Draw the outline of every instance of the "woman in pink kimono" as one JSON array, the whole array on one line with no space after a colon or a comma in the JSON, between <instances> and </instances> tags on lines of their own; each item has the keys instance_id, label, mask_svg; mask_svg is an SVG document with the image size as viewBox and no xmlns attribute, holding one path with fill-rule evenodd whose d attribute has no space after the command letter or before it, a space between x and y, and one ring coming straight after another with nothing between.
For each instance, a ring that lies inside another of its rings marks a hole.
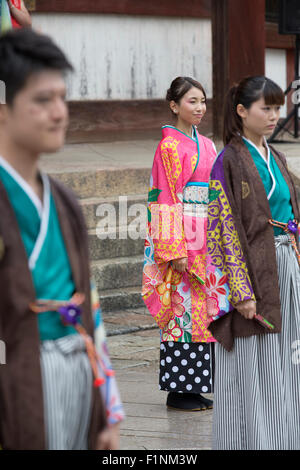
<instances>
[{"instance_id":1,"label":"woman in pink kimono","mask_svg":"<svg viewBox=\"0 0 300 470\"><path fill-rule=\"evenodd\" d=\"M206 306L206 274L207 252L206 245L207 211L209 199L209 175L217 153L212 141L198 133L197 129L206 111L206 94L200 83L188 77L178 77L172 83L167 95L171 110L177 120L175 126L162 126L162 138L155 154L151 177L148 204L148 231L145 243L145 253L142 295L145 303L161 330L160 367L160 389L168 391L167 407L191 411L203 410L212 407L212 401L203 397L200 393L212 393L213 352L211 347L215 340L207 329L209 321ZM221 284L216 288L223 289Z\"/></svg>"}]
</instances>

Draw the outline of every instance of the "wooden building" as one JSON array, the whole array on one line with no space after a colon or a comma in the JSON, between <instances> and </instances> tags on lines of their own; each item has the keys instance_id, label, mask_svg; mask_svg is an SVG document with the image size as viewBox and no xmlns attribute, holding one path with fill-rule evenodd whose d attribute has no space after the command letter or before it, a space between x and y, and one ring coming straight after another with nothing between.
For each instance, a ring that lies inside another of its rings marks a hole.
<instances>
[{"instance_id":1,"label":"wooden building","mask_svg":"<svg viewBox=\"0 0 300 470\"><path fill-rule=\"evenodd\" d=\"M74 141L118 139L143 136L159 136L161 124L170 122L170 114L164 99L167 88L172 79L179 75L192 76L200 81L206 89L208 98L208 113L201 131L208 135L220 130L221 109L224 95L230 84L249 74L265 74L276 81L285 89L293 78L294 70L294 37L278 35L278 0L177 0L155 0L151 2L144 0L28 0L27 4L31 8L34 27L52 36L66 53L77 70L68 80L71 121L68 139ZM287 106L281 115L287 114Z\"/></svg>"}]
</instances>

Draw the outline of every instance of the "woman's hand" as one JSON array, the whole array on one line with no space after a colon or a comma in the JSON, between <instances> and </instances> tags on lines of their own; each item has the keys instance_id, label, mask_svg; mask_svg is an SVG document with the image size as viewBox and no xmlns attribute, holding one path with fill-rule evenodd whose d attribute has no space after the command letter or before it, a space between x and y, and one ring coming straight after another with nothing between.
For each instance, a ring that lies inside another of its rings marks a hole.
<instances>
[{"instance_id":1,"label":"woman's hand","mask_svg":"<svg viewBox=\"0 0 300 470\"><path fill-rule=\"evenodd\" d=\"M241 315L245 318L251 320L249 319L253 319L256 314L256 302L252 300L246 300L237 304L236 308Z\"/></svg>"},{"instance_id":2,"label":"woman's hand","mask_svg":"<svg viewBox=\"0 0 300 470\"><path fill-rule=\"evenodd\" d=\"M181 273L185 272L187 270L188 266L188 258L179 258L181 259L172 260L172 265L175 270Z\"/></svg>"}]
</instances>

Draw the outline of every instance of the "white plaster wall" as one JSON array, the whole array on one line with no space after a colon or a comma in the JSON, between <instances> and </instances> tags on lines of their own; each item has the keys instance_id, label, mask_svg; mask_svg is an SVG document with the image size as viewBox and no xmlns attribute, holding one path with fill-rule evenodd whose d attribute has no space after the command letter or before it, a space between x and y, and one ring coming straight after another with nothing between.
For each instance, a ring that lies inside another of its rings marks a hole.
<instances>
[{"instance_id":1,"label":"white plaster wall","mask_svg":"<svg viewBox=\"0 0 300 470\"><path fill-rule=\"evenodd\" d=\"M287 82L287 72L286 51L278 49L268 49L267 47L265 58L265 75L269 78L276 82L284 91L286 90L288 85ZM286 117L287 113L287 108L286 104L282 108L281 113L281 117Z\"/></svg>"},{"instance_id":2,"label":"white plaster wall","mask_svg":"<svg viewBox=\"0 0 300 470\"><path fill-rule=\"evenodd\" d=\"M65 52L77 71L68 80L68 98L72 100L143 99L157 99L164 98L172 79L179 75L192 76L201 82L205 89L208 97L212 97L212 56L211 21L204 19L148 17L139 16L79 14L43 14L33 13L33 26L51 36Z\"/></svg>"}]
</instances>

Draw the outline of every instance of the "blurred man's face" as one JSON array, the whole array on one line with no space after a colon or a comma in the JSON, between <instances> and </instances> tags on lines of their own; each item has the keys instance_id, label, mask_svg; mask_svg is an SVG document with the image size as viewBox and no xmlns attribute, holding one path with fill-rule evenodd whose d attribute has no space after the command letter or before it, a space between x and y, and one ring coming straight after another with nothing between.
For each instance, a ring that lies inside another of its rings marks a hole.
<instances>
[{"instance_id":1,"label":"blurred man's face","mask_svg":"<svg viewBox=\"0 0 300 470\"><path fill-rule=\"evenodd\" d=\"M28 80L25 86L15 97L12 105L6 107L1 124L4 125L5 136L19 146L30 152L37 154L50 152L54 152L60 148L64 143L65 135L68 123L68 110L65 100L66 91L65 84L62 74L58 71L47 71L49 70L32 75Z\"/></svg>"}]
</instances>

